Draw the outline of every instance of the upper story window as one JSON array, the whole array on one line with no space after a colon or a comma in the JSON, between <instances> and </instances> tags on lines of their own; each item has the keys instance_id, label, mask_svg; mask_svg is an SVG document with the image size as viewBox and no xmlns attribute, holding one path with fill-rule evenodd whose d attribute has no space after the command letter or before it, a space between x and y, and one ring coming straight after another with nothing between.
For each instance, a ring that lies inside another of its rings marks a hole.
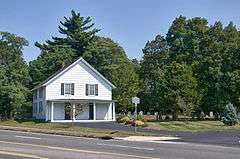
<instances>
[{"instance_id":1,"label":"upper story window","mask_svg":"<svg viewBox=\"0 0 240 159\"><path fill-rule=\"evenodd\" d=\"M33 113L37 113L37 103L33 103Z\"/></svg>"},{"instance_id":2,"label":"upper story window","mask_svg":"<svg viewBox=\"0 0 240 159\"><path fill-rule=\"evenodd\" d=\"M98 84L86 84L86 96L91 95L99 96L98 95Z\"/></svg>"},{"instance_id":3,"label":"upper story window","mask_svg":"<svg viewBox=\"0 0 240 159\"><path fill-rule=\"evenodd\" d=\"M74 95L74 83L61 83L61 95Z\"/></svg>"},{"instance_id":4,"label":"upper story window","mask_svg":"<svg viewBox=\"0 0 240 159\"><path fill-rule=\"evenodd\" d=\"M40 100L39 105L38 113L42 113L43 109L42 100L41 102Z\"/></svg>"},{"instance_id":5,"label":"upper story window","mask_svg":"<svg viewBox=\"0 0 240 159\"><path fill-rule=\"evenodd\" d=\"M41 88L43 87L39 88L39 98L43 98L43 88Z\"/></svg>"},{"instance_id":6,"label":"upper story window","mask_svg":"<svg viewBox=\"0 0 240 159\"><path fill-rule=\"evenodd\" d=\"M37 90L36 88L33 92L33 99L37 99Z\"/></svg>"}]
</instances>

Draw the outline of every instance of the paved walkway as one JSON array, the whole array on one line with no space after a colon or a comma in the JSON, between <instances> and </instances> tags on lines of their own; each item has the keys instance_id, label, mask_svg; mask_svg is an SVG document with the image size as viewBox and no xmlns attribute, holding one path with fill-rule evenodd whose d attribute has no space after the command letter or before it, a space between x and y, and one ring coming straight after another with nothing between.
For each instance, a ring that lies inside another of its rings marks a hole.
<instances>
[{"instance_id":1,"label":"paved walkway","mask_svg":"<svg viewBox=\"0 0 240 159\"><path fill-rule=\"evenodd\" d=\"M180 139L175 139L171 141L182 142L200 143L205 144L218 145L229 146L240 147L240 131L217 131L197 132L186 132L174 131L160 130L156 130L144 128L138 128L139 133L140 132L149 132L159 134L173 135L171 136L182 138ZM75 123L75 125L82 127L95 128L112 130L119 131L134 131L134 127L125 125L119 124L115 122L104 122L100 123Z\"/></svg>"}]
</instances>

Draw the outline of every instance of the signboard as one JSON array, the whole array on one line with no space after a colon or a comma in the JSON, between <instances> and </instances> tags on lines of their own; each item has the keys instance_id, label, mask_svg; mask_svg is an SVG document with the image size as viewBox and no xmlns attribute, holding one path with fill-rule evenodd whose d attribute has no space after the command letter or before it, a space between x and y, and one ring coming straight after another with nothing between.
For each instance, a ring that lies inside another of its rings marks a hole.
<instances>
[{"instance_id":1,"label":"signboard","mask_svg":"<svg viewBox=\"0 0 240 159\"><path fill-rule=\"evenodd\" d=\"M136 104L140 104L140 98L136 97L133 97L132 99L132 103Z\"/></svg>"}]
</instances>

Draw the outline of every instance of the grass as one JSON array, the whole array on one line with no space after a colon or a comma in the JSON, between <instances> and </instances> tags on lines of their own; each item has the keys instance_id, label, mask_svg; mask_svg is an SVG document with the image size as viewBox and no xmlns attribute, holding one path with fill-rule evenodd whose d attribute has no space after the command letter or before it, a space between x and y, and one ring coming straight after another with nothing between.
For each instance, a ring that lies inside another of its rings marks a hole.
<instances>
[{"instance_id":1,"label":"grass","mask_svg":"<svg viewBox=\"0 0 240 159\"><path fill-rule=\"evenodd\" d=\"M117 137L138 136L163 136L160 134L147 133L143 133L137 132L138 133L123 131L116 131L101 129L92 128L88 128L76 126L70 124L52 123L45 122L37 120L8 120L6 121L0 121L0 129L17 130L22 131L26 131L43 133L56 134L74 136L90 137L94 138L98 138L109 139Z\"/></svg>"},{"instance_id":2,"label":"grass","mask_svg":"<svg viewBox=\"0 0 240 159\"><path fill-rule=\"evenodd\" d=\"M147 122L148 127L147 128L162 130L166 130L181 131L189 131L194 132L203 131L220 130L218 131L229 130L227 131L239 130L240 132L240 124L233 126L226 126L220 121L173 121L163 122L159 122L155 121L157 122Z\"/></svg>"}]
</instances>

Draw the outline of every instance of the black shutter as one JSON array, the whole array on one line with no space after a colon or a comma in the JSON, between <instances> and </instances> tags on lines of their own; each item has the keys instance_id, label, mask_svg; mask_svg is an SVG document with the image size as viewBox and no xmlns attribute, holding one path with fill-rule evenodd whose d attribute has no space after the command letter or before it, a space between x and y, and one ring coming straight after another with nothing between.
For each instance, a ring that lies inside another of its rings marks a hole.
<instances>
[{"instance_id":1,"label":"black shutter","mask_svg":"<svg viewBox=\"0 0 240 159\"><path fill-rule=\"evenodd\" d=\"M61 95L64 95L64 83L61 83Z\"/></svg>"},{"instance_id":2,"label":"black shutter","mask_svg":"<svg viewBox=\"0 0 240 159\"><path fill-rule=\"evenodd\" d=\"M88 96L89 88L89 84L86 84L86 96Z\"/></svg>"},{"instance_id":3,"label":"black shutter","mask_svg":"<svg viewBox=\"0 0 240 159\"><path fill-rule=\"evenodd\" d=\"M98 84L95 84L95 96L98 96Z\"/></svg>"},{"instance_id":4,"label":"black shutter","mask_svg":"<svg viewBox=\"0 0 240 159\"><path fill-rule=\"evenodd\" d=\"M74 95L74 83L71 83L71 95Z\"/></svg>"}]
</instances>

